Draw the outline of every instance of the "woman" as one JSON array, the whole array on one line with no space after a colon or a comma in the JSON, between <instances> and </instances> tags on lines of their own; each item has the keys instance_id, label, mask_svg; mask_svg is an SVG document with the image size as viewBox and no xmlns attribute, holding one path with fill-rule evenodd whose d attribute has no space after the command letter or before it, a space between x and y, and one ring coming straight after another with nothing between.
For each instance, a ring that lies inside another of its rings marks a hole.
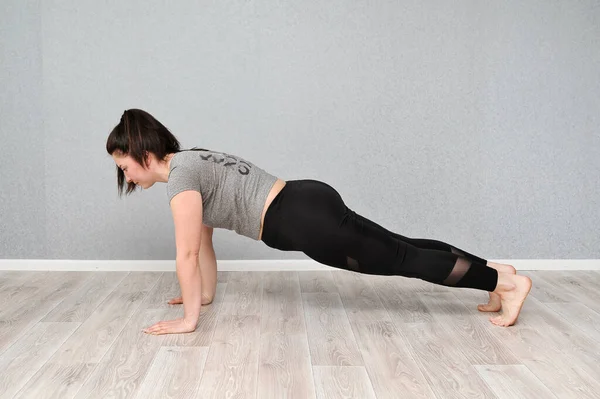
<instances>
[{"instance_id":1,"label":"woman","mask_svg":"<svg viewBox=\"0 0 600 399\"><path fill-rule=\"evenodd\" d=\"M516 322L523 303L531 288L531 279L517 274L512 266L492 263L440 241L408 238L394 233L352 211L345 204L337 191L325 183L314 180L282 180L240 157L220 152L201 149L181 150L179 142L159 121L143 110L132 109L124 112L119 123L109 135L106 148L116 163L119 196L127 183L126 195L132 192L139 186L147 190L157 182L167 183L167 192L174 220L176 241L176 269L182 295L168 303L184 303L184 318L158 323L142 331L152 334L178 333L194 331L199 317L201 305L211 303L216 289L216 262L212 245L213 227L226 228L253 239L263 241L267 246L285 251L300 251L322 264L366 274L393 275L417 278L436 284L485 290L489 292L490 302L477 308L481 311L504 311L500 315L489 320L496 325L509 326Z\"/></svg>"}]
</instances>

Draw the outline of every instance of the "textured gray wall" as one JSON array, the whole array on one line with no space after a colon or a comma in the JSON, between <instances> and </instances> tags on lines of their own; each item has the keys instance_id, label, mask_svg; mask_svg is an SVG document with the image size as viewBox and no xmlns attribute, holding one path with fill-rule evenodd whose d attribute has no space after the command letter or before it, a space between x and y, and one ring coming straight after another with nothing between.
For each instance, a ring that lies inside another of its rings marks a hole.
<instances>
[{"instance_id":1,"label":"textured gray wall","mask_svg":"<svg viewBox=\"0 0 600 399\"><path fill-rule=\"evenodd\" d=\"M301 2L251 1L173 2L149 5L146 1L73 2L4 0L0 20L1 60L0 259L174 259L174 231L164 183L120 201L117 196L114 163L104 149L106 137L126 108L145 108L170 128L186 147L199 146L241 155L283 179L315 178L335 186L351 209L404 236L437 238L489 259L600 258L599 212L600 10L597 1L398 1L306 0ZM215 248L219 259L281 259L306 258L302 253L282 253L229 231L215 231Z\"/></svg>"}]
</instances>

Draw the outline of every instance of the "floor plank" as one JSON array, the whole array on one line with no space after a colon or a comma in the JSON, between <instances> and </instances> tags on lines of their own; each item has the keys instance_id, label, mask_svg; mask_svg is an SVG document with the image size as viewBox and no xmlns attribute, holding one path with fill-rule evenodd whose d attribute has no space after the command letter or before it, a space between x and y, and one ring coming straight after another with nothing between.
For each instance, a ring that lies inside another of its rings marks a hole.
<instances>
[{"instance_id":1,"label":"floor plank","mask_svg":"<svg viewBox=\"0 0 600 399\"><path fill-rule=\"evenodd\" d=\"M374 276L334 269L322 271L242 272L217 272L217 292L213 303L203 307L196 331L187 334L147 335L140 330L157 322L182 317L183 305L169 305L167 301L181 294L176 273L126 272L0 272L0 398L117 398L154 397L317 398L325 397L416 398L488 397L493 398L561 397L597 398L600 387L600 273L596 271L527 271L535 284L516 325L506 328L492 325L488 318L498 313L480 313L475 306L488 300L487 291L445 287L420 280L393 276Z\"/></svg>"},{"instance_id":2,"label":"floor plank","mask_svg":"<svg viewBox=\"0 0 600 399\"><path fill-rule=\"evenodd\" d=\"M315 397L314 384L307 338L299 279L297 272L269 272L263 274L263 299L261 313L261 343L259 371L258 398L293 398L306 399Z\"/></svg>"},{"instance_id":3,"label":"floor plank","mask_svg":"<svg viewBox=\"0 0 600 399\"><path fill-rule=\"evenodd\" d=\"M318 399L352 399L356 398L367 399L376 399L375 395L365 368L358 366L314 366L314 370L316 389Z\"/></svg>"},{"instance_id":4,"label":"floor plank","mask_svg":"<svg viewBox=\"0 0 600 399\"><path fill-rule=\"evenodd\" d=\"M128 275L77 330L58 349L43 367L33 376L20 393L26 397L37 397L41 395L49 397L73 397L92 374L98 364L116 341L119 335L148 293L156 283L161 274L149 272L128 273ZM39 386L48 388L40 392Z\"/></svg>"},{"instance_id":5,"label":"floor plank","mask_svg":"<svg viewBox=\"0 0 600 399\"><path fill-rule=\"evenodd\" d=\"M407 340L391 321L378 321L374 322L355 322L351 323L355 335L369 376L374 390L378 399L413 398L434 398L435 396L421 369L409 349Z\"/></svg>"},{"instance_id":6,"label":"floor plank","mask_svg":"<svg viewBox=\"0 0 600 399\"><path fill-rule=\"evenodd\" d=\"M10 398L14 396L45 363L49 360L52 355L81 324L77 322L62 322L58 323L50 322L39 322L26 332L25 335L0 356L0 398Z\"/></svg>"},{"instance_id":7,"label":"floor plank","mask_svg":"<svg viewBox=\"0 0 600 399\"><path fill-rule=\"evenodd\" d=\"M302 293L337 293L337 287L333 279L332 271L299 271L298 273L301 290Z\"/></svg>"},{"instance_id":8,"label":"floor plank","mask_svg":"<svg viewBox=\"0 0 600 399\"><path fill-rule=\"evenodd\" d=\"M306 334L286 334L280 331L261 334L259 374L257 398L291 398L306 399L315 398L315 389L309 349Z\"/></svg>"},{"instance_id":9,"label":"floor plank","mask_svg":"<svg viewBox=\"0 0 600 399\"><path fill-rule=\"evenodd\" d=\"M230 273L228 280L225 294L220 312L223 314L243 316L244 315L252 315L259 316L262 304L262 291L263 293L262 280L263 272L237 272L235 273Z\"/></svg>"},{"instance_id":10,"label":"floor plank","mask_svg":"<svg viewBox=\"0 0 600 399\"><path fill-rule=\"evenodd\" d=\"M92 372L80 387L76 394L75 398L80 399L99 397L114 398L133 398L140 388L156 354L165 343L167 335L158 336L147 334L141 331L143 327L151 325L158 320L173 319L173 309L141 309L134 314Z\"/></svg>"},{"instance_id":11,"label":"floor plank","mask_svg":"<svg viewBox=\"0 0 600 399\"><path fill-rule=\"evenodd\" d=\"M84 284L85 280L92 277L90 273L80 272L54 272L47 275L38 274L30 285L27 281L22 287L23 292L27 292L26 296L22 297L17 293L7 307L0 310L0 355L38 323L54 308L74 291Z\"/></svg>"},{"instance_id":12,"label":"floor plank","mask_svg":"<svg viewBox=\"0 0 600 399\"><path fill-rule=\"evenodd\" d=\"M341 271L333 274L339 292L364 361L365 367L370 377L375 392L378 398L431 398L435 396L407 347L406 339L394 325L381 301L377 295L371 284L372 280L359 273Z\"/></svg>"},{"instance_id":13,"label":"floor plank","mask_svg":"<svg viewBox=\"0 0 600 399\"><path fill-rule=\"evenodd\" d=\"M395 321L402 323L432 322L432 317L425 305L420 301L420 295L424 292L423 287L426 287L407 278L395 277L371 276L365 278L371 281L373 288L391 317Z\"/></svg>"},{"instance_id":14,"label":"floor plank","mask_svg":"<svg viewBox=\"0 0 600 399\"><path fill-rule=\"evenodd\" d=\"M595 340L597 344L600 343L600 314L583 304L579 303L553 303L545 305L559 316L566 320L568 323L577 328L584 334Z\"/></svg>"},{"instance_id":15,"label":"floor plank","mask_svg":"<svg viewBox=\"0 0 600 399\"><path fill-rule=\"evenodd\" d=\"M451 335L447 334L445 325L433 322L434 323L411 323L403 325L402 330L407 336L412 355L417 359L427 380L438 397L443 398L496 398L496 396L478 374L468 359L464 356L464 352L460 348L464 343L456 341Z\"/></svg>"},{"instance_id":16,"label":"floor plank","mask_svg":"<svg viewBox=\"0 0 600 399\"><path fill-rule=\"evenodd\" d=\"M204 365L207 355L208 347L176 347L162 346L157 353L136 397L140 399L149 399L178 398L185 399L194 397L198 393L199 383L203 373Z\"/></svg>"},{"instance_id":17,"label":"floor plank","mask_svg":"<svg viewBox=\"0 0 600 399\"><path fill-rule=\"evenodd\" d=\"M548 399L556 397L525 365L483 365L474 367L499 398L514 399L535 399L544 398Z\"/></svg>"},{"instance_id":18,"label":"floor plank","mask_svg":"<svg viewBox=\"0 0 600 399\"><path fill-rule=\"evenodd\" d=\"M81 287L73 292L43 318L42 317L41 322L82 322L86 320L106 298L126 277L128 273L124 272L97 272L85 281Z\"/></svg>"},{"instance_id":19,"label":"floor plank","mask_svg":"<svg viewBox=\"0 0 600 399\"><path fill-rule=\"evenodd\" d=\"M319 293L302 293L308 340L311 358L313 366L363 366L364 364L339 294Z\"/></svg>"},{"instance_id":20,"label":"floor plank","mask_svg":"<svg viewBox=\"0 0 600 399\"><path fill-rule=\"evenodd\" d=\"M389 315L383 304L367 279L364 279L362 274L344 271L334 273L334 280L345 309L348 318L350 322L367 322L390 321Z\"/></svg>"},{"instance_id":21,"label":"floor plank","mask_svg":"<svg viewBox=\"0 0 600 399\"><path fill-rule=\"evenodd\" d=\"M558 397L569 397L594 398L600 387L599 383L582 369L583 364L575 362L571 354L563 351L561 347L557 346L548 335L549 325L544 322L543 315L539 315L539 310L533 297L529 297L523 307L522 312L516 324L507 328L490 325L490 332L509 350L519 359L519 363L526 366L540 381ZM473 297L481 298L484 293L468 290L455 294L473 315L483 321L489 317L490 313L479 312L474 305ZM592 351L598 347L591 346ZM537 280L533 275L532 280Z\"/></svg>"},{"instance_id":22,"label":"floor plank","mask_svg":"<svg viewBox=\"0 0 600 399\"><path fill-rule=\"evenodd\" d=\"M199 390L199 397L206 398L222 398L226 397L245 398L257 398L257 388L260 341L260 316L250 315L244 316L221 314L211 344ZM231 279L227 284L231 284Z\"/></svg>"},{"instance_id":23,"label":"floor plank","mask_svg":"<svg viewBox=\"0 0 600 399\"><path fill-rule=\"evenodd\" d=\"M517 364L518 360L491 332L489 323L483 323L477 318L473 316L469 310L453 293L422 294L421 299L436 321L443 325L447 326L446 333L451 335L452 342L455 342L472 365L479 365L483 364L496 365ZM464 347L468 348L463 351Z\"/></svg>"}]
</instances>

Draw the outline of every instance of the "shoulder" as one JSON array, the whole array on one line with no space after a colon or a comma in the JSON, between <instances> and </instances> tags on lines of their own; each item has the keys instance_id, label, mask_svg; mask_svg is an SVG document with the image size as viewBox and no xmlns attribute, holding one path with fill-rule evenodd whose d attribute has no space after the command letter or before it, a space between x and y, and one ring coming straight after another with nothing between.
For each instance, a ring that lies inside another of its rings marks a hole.
<instances>
[{"instance_id":1,"label":"shoulder","mask_svg":"<svg viewBox=\"0 0 600 399\"><path fill-rule=\"evenodd\" d=\"M170 202L178 194L188 190L193 190L200 193L200 186L197 171L187 165L181 164L176 164L171 169L167 183L167 194Z\"/></svg>"}]
</instances>

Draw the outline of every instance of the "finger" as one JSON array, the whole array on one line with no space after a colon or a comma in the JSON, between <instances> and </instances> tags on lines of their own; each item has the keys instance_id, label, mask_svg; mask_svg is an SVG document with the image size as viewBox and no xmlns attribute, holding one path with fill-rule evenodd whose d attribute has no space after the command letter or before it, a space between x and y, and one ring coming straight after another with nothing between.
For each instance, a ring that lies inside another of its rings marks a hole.
<instances>
[{"instance_id":1,"label":"finger","mask_svg":"<svg viewBox=\"0 0 600 399\"><path fill-rule=\"evenodd\" d=\"M146 332L151 333L159 329L161 325L161 322L157 323L155 323L155 324L149 327L144 330Z\"/></svg>"},{"instance_id":2,"label":"finger","mask_svg":"<svg viewBox=\"0 0 600 399\"><path fill-rule=\"evenodd\" d=\"M159 335L169 333L171 329L170 327L164 325L159 327L158 327L154 330L150 333L154 335Z\"/></svg>"},{"instance_id":3,"label":"finger","mask_svg":"<svg viewBox=\"0 0 600 399\"><path fill-rule=\"evenodd\" d=\"M177 327L179 324L179 322L175 320L171 321L166 321L159 323L161 324L156 326L158 327L151 332L156 335L171 333L176 331Z\"/></svg>"},{"instance_id":4,"label":"finger","mask_svg":"<svg viewBox=\"0 0 600 399\"><path fill-rule=\"evenodd\" d=\"M154 335L156 335L160 333L161 333L162 329L158 328L157 328L150 330L146 331L146 333Z\"/></svg>"},{"instance_id":5,"label":"finger","mask_svg":"<svg viewBox=\"0 0 600 399\"><path fill-rule=\"evenodd\" d=\"M168 321L162 321L158 323L157 323L148 329L148 332L154 334L163 333L168 332L171 326L172 322Z\"/></svg>"}]
</instances>

